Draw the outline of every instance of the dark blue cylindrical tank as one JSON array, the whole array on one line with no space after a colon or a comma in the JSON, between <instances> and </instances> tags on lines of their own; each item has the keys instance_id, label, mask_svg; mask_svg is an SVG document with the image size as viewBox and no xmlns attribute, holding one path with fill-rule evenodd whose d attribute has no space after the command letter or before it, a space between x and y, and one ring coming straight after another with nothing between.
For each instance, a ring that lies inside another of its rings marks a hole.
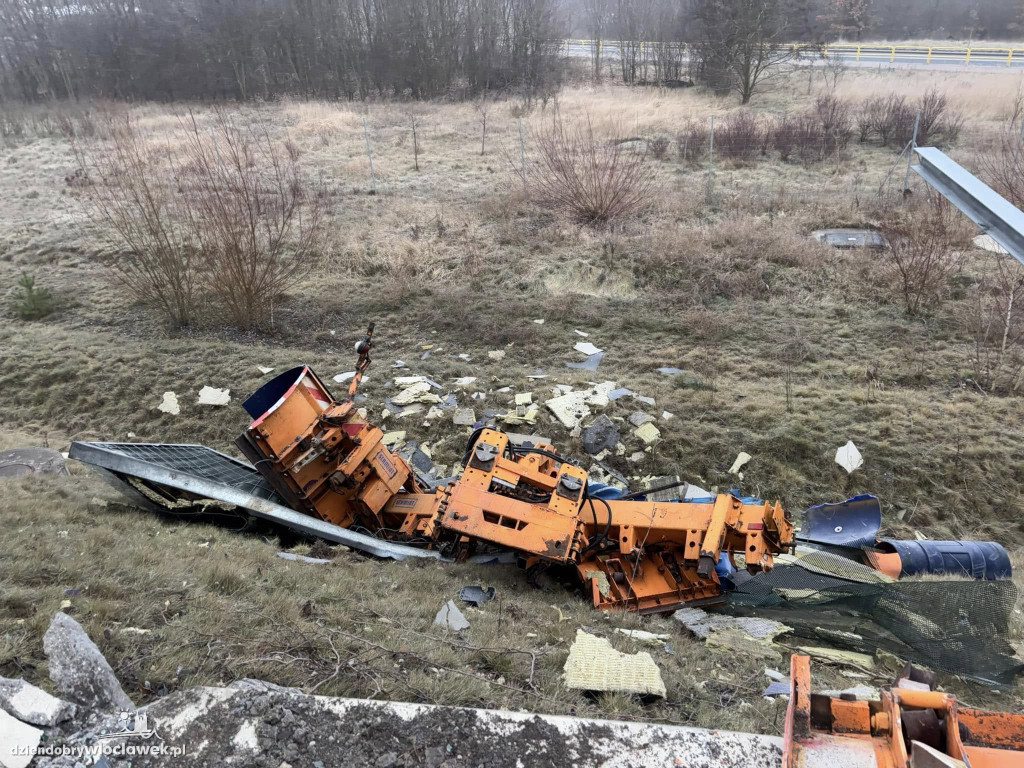
<instances>
[{"instance_id":1,"label":"dark blue cylindrical tank","mask_svg":"<svg viewBox=\"0 0 1024 768\"><path fill-rule=\"evenodd\" d=\"M1012 569L1008 553L1000 544L988 541L947 541L882 539L877 543L880 550L899 553L902 561L901 576L908 576L918 574L945 574L967 576L979 579L994 580L1011 578Z\"/></svg>"}]
</instances>

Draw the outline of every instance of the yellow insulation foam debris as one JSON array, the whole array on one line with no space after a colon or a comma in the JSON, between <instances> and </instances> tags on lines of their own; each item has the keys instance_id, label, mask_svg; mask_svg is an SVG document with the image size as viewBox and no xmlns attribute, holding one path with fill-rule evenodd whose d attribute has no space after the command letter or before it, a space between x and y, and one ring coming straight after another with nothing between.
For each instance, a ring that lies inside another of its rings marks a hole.
<instances>
[{"instance_id":1,"label":"yellow insulation foam debris","mask_svg":"<svg viewBox=\"0 0 1024 768\"><path fill-rule=\"evenodd\" d=\"M666 690L659 669L648 652L628 654L615 650L608 640L591 635L582 630L578 630L563 670L563 675L567 688L590 691L610 691L666 697Z\"/></svg>"}]
</instances>

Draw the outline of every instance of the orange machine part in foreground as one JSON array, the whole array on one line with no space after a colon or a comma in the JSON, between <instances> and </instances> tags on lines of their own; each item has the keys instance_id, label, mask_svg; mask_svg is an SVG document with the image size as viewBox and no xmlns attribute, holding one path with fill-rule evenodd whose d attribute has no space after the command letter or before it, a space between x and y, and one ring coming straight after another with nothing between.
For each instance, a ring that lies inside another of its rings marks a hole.
<instances>
[{"instance_id":1,"label":"orange machine part in foreground","mask_svg":"<svg viewBox=\"0 0 1024 768\"><path fill-rule=\"evenodd\" d=\"M356 388L370 362L373 326L356 347L360 360L345 399L337 403L312 369L300 368L294 382L275 380L271 403L235 442L292 508L342 526L359 526L382 538L440 549L459 560L484 544L518 552L522 564L533 574L552 565L572 567L599 609L620 608L646 613L668 612L688 603L707 604L721 601L715 566L724 551L752 572L772 568L773 556L793 547L793 525L779 504L749 504L723 493L707 504L595 499L587 494L587 472L557 454L548 443L514 445L503 431L483 428L474 433L461 476L451 484L432 490L421 484L405 461L382 445L382 431L366 421L353 404Z\"/></svg>"},{"instance_id":2,"label":"orange machine part in foreground","mask_svg":"<svg viewBox=\"0 0 1024 768\"><path fill-rule=\"evenodd\" d=\"M851 701L811 693L809 656L793 655L791 659L791 692L785 727L782 768L842 768L849 766L888 768L1024 768L1024 715L974 709L959 706L954 696L908 680L899 680L893 689L880 691L880 701Z\"/></svg>"}]
</instances>

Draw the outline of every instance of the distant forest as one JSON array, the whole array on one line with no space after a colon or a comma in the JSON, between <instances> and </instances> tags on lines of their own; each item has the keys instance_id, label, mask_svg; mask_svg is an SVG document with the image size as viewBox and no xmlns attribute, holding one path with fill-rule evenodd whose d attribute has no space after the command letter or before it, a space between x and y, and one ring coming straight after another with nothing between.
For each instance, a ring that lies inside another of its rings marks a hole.
<instances>
[{"instance_id":1,"label":"distant forest","mask_svg":"<svg viewBox=\"0 0 1024 768\"><path fill-rule=\"evenodd\" d=\"M224 99L267 99L284 95L351 99L377 96L462 98L486 90L548 90L557 86L563 70L558 57L559 40L568 36L621 40L686 41L692 37L701 8L720 0L0 0L0 99L26 101L91 97L138 100ZM787 18L787 38L798 41L929 38L979 41L1021 37L1024 0L729 0L739 6L751 6Z\"/></svg>"}]
</instances>

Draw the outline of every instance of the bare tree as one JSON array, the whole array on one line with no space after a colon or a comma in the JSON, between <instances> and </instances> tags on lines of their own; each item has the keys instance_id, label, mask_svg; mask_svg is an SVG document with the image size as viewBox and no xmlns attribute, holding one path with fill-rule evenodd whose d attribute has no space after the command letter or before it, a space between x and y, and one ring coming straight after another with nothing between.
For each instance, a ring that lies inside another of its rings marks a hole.
<instances>
[{"instance_id":1,"label":"bare tree","mask_svg":"<svg viewBox=\"0 0 1024 768\"><path fill-rule=\"evenodd\" d=\"M786 45L792 29L791 0L697 0L695 15L698 27L697 36L693 44L691 65L697 78L719 93L735 92L746 105L759 87L782 71L795 55L806 51L808 47L792 48Z\"/></svg>"},{"instance_id":2,"label":"bare tree","mask_svg":"<svg viewBox=\"0 0 1024 768\"><path fill-rule=\"evenodd\" d=\"M477 112L480 117L481 127L481 146L480 155L484 157L486 145L487 119L491 104L485 93L474 105Z\"/></svg>"},{"instance_id":3,"label":"bare tree","mask_svg":"<svg viewBox=\"0 0 1024 768\"><path fill-rule=\"evenodd\" d=\"M612 16L612 0L585 0L584 5L585 21L587 32L593 47L591 53L592 72L593 80L597 83L601 78L601 59L603 42L608 30Z\"/></svg>"},{"instance_id":4,"label":"bare tree","mask_svg":"<svg viewBox=\"0 0 1024 768\"><path fill-rule=\"evenodd\" d=\"M1018 390L1024 377L1024 269L1012 256L994 253L991 258L991 268L979 284L976 300L968 304L963 313L964 323L972 338L970 359L975 382L985 390L1010 392Z\"/></svg>"}]
</instances>

